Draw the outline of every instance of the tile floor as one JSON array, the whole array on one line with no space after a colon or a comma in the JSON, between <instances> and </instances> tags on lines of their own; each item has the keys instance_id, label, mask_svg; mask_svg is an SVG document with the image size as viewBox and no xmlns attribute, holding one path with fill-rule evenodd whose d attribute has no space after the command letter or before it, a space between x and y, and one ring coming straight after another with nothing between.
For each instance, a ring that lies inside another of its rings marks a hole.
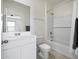
<instances>
[{"instance_id":1,"label":"tile floor","mask_svg":"<svg viewBox=\"0 0 79 59\"><path fill-rule=\"evenodd\" d=\"M49 53L49 58L47 59L71 59L69 58L68 57L63 55L59 53L54 51L53 54ZM38 55L37 55L37 59L43 59Z\"/></svg>"}]
</instances>

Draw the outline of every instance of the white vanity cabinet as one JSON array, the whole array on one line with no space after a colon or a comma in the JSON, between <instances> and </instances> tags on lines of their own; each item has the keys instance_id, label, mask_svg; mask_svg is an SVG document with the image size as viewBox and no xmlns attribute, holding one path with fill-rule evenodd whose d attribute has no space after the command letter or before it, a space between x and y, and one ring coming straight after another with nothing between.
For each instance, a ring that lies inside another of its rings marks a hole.
<instances>
[{"instance_id":1,"label":"white vanity cabinet","mask_svg":"<svg viewBox=\"0 0 79 59\"><path fill-rule=\"evenodd\" d=\"M17 47L9 49L3 50L2 55L2 59L36 59L36 52L35 45L33 44L28 44L30 45L26 45L19 47Z\"/></svg>"},{"instance_id":2,"label":"white vanity cabinet","mask_svg":"<svg viewBox=\"0 0 79 59\"><path fill-rule=\"evenodd\" d=\"M36 38L33 36L28 36L24 37L20 37L16 40L8 40L8 43L4 44L3 44L1 48L2 48L2 52L1 50L2 54L1 52L2 55L2 59L36 59Z\"/></svg>"},{"instance_id":3,"label":"white vanity cabinet","mask_svg":"<svg viewBox=\"0 0 79 59\"><path fill-rule=\"evenodd\" d=\"M31 45L26 45L22 47L21 48L21 59L36 59L36 49L34 44L29 44Z\"/></svg>"},{"instance_id":4,"label":"white vanity cabinet","mask_svg":"<svg viewBox=\"0 0 79 59\"><path fill-rule=\"evenodd\" d=\"M4 50L2 52L2 59L19 59L20 55L20 50L17 46L17 48L15 48Z\"/></svg>"}]
</instances>

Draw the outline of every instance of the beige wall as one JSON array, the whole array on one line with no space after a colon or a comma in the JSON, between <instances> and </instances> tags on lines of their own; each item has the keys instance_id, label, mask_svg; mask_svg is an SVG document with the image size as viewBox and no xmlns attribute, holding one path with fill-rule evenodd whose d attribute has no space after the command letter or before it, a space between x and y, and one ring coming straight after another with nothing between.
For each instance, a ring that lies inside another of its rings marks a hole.
<instances>
[{"instance_id":1,"label":"beige wall","mask_svg":"<svg viewBox=\"0 0 79 59\"><path fill-rule=\"evenodd\" d=\"M64 1L60 3L58 3L58 4L54 6L54 15L57 16L64 16L71 15L72 14L73 2L72 0L68 1Z\"/></svg>"}]
</instances>

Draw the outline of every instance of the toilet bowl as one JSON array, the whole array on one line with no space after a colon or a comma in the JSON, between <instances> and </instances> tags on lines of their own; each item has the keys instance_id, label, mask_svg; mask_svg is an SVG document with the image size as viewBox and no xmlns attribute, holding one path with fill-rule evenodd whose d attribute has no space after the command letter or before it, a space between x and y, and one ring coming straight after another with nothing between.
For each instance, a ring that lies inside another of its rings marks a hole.
<instances>
[{"instance_id":1,"label":"toilet bowl","mask_svg":"<svg viewBox=\"0 0 79 59\"><path fill-rule=\"evenodd\" d=\"M48 52L49 52L51 47L47 44L44 43L44 44L39 45L40 50L39 55L44 59L48 59Z\"/></svg>"}]
</instances>

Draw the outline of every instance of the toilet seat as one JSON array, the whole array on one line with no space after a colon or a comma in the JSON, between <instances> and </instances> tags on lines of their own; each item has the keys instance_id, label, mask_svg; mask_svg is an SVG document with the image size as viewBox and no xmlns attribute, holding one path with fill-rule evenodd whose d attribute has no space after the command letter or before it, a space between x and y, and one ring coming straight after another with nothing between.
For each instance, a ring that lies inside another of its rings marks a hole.
<instances>
[{"instance_id":1,"label":"toilet seat","mask_svg":"<svg viewBox=\"0 0 79 59\"><path fill-rule=\"evenodd\" d=\"M50 48L50 46L46 44L41 44L39 47L45 50L51 49Z\"/></svg>"}]
</instances>

